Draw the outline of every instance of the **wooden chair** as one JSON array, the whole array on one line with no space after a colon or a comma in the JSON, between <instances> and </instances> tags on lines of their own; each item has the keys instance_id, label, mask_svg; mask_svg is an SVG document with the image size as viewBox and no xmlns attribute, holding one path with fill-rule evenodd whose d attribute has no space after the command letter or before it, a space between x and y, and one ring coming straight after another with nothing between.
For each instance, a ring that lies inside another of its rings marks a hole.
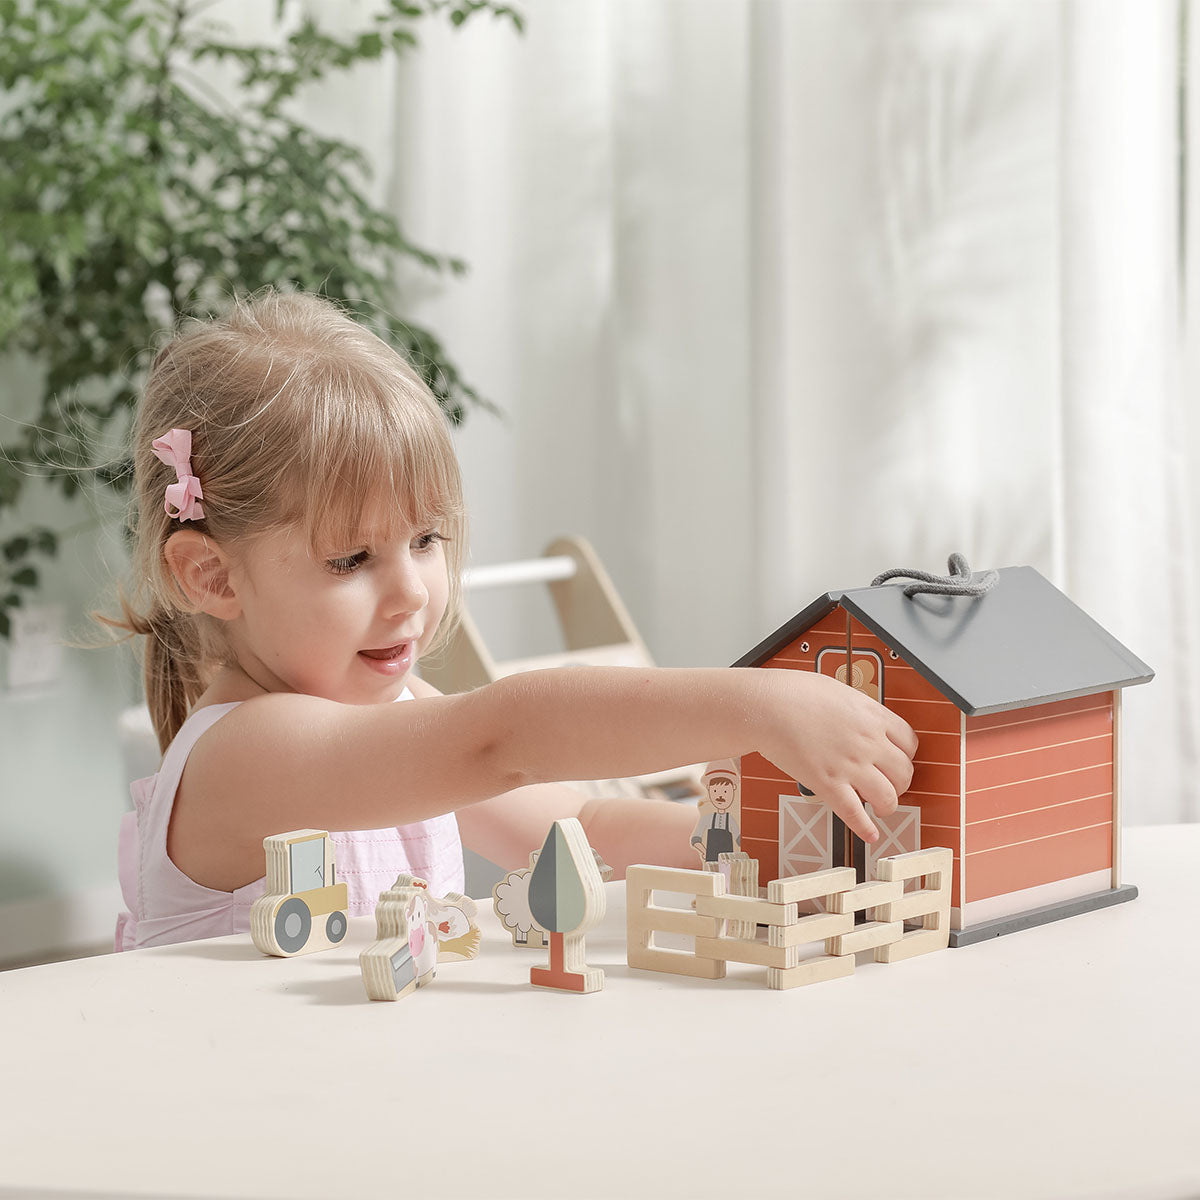
<instances>
[{"instance_id":1,"label":"wooden chair","mask_svg":"<svg viewBox=\"0 0 1200 1200\"><path fill-rule=\"evenodd\" d=\"M440 656L421 662L421 675L444 693L463 692L522 671L571 665L655 666L654 661L594 549L584 538L562 537L549 544L541 558L467 569L464 576L464 609L458 629ZM545 583L556 611L565 649L554 653L499 662L492 656L468 608L470 594L486 588ZM700 780L703 765L694 765L624 780L582 781L575 784L596 796L658 795L673 799L691 799L705 794Z\"/></svg>"}]
</instances>

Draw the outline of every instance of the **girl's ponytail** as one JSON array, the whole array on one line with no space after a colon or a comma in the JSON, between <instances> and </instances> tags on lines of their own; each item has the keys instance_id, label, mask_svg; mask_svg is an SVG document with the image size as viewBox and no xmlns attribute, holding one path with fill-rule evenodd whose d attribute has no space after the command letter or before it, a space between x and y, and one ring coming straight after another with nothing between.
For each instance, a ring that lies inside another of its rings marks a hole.
<instances>
[{"instance_id":1,"label":"girl's ponytail","mask_svg":"<svg viewBox=\"0 0 1200 1200\"><path fill-rule=\"evenodd\" d=\"M161 751L165 752L187 717L192 704L205 689L195 670L201 655L200 640L192 614L157 607L144 623L147 636L144 663L144 683L148 706Z\"/></svg>"},{"instance_id":2,"label":"girl's ponytail","mask_svg":"<svg viewBox=\"0 0 1200 1200\"><path fill-rule=\"evenodd\" d=\"M164 753L187 717L191 705L204 689L196 668L203 655L202 641L192 614L156 605L146 617L134 610L125 595L118 596L123 616L116 618L94 612L93 617L108 628L125 632L128 637L146 637L143 653L143 678L147 704L160 750Z\"/></svg>"}]
</instances>

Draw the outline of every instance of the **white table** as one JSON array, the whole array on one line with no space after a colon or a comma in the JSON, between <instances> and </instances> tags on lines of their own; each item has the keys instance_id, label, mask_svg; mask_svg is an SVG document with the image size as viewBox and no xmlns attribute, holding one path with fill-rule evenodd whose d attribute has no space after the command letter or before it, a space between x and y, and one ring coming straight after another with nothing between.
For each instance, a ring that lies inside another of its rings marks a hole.
<instances>
[{"instance_id":1,"label":"white table","mask_svg":"<svg viewBox=\"0 0 1200 1200\"><path fill-rule=\"evenodd\" d=\"M488 909L482 955L473 963L443 964L433 984L394 1004L366 1001L355 956L374 934L371 921L354 921L346 945L292 960L265 958L238 936L0 974L4 1111L0 1127L0 1195L322 1197L752 1196L993 1197L1178 1197L1200 1194L1200 825L1128 830L1125 875L1142 890L1134 902L978 945L888 966L862 961L853 977L786 992L767 991L762 969L732 965L722 982L629 971L624 962L623 885L608 885L609 914L588 939L588 962L608 970L604 991L580 996L531 989L525 981L542 952L513 950Z\"/></svg>"}]
</instances>

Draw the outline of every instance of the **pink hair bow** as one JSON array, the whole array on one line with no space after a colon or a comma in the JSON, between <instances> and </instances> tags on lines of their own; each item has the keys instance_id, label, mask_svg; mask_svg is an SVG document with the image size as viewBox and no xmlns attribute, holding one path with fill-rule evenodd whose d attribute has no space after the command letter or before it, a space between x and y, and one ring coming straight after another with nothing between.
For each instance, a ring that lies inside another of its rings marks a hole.
<instances>
[{"instance_id":1,"label":"pink hair bow","mask_svg":"<svg viewBox=\"0 0 1200 1200\"><path fill-rule=\"evenodd\" d=\"M189 430L176 428L152 441L152 449L161 462L174 468L178 477L177 482L166 487L164 508L168 515L180 521L199 520L204 517L204 511L199 501L203 496L199 479L193 474L190 460L191 454L192 435Z\"/></svg>"}]
</instances>

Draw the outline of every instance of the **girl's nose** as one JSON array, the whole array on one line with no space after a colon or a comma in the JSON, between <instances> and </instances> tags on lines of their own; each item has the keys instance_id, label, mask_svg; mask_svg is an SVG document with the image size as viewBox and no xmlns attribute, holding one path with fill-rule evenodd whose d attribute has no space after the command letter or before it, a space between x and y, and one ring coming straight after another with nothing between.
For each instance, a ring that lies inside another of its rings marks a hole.
<instances>
[{"instance_id":1,"label":"girl's nose","mask_svg":"<svg viewBox=\"0 0 1200 1200\"><path fill-rule=\"evenodd\" d=\"M387 594L387 605L391 615L402 615L419 611L425 607L430 596L415 562L408 556L404 556L397 564L392 573L389 590Z\"/></svg>"}]
</instances>

